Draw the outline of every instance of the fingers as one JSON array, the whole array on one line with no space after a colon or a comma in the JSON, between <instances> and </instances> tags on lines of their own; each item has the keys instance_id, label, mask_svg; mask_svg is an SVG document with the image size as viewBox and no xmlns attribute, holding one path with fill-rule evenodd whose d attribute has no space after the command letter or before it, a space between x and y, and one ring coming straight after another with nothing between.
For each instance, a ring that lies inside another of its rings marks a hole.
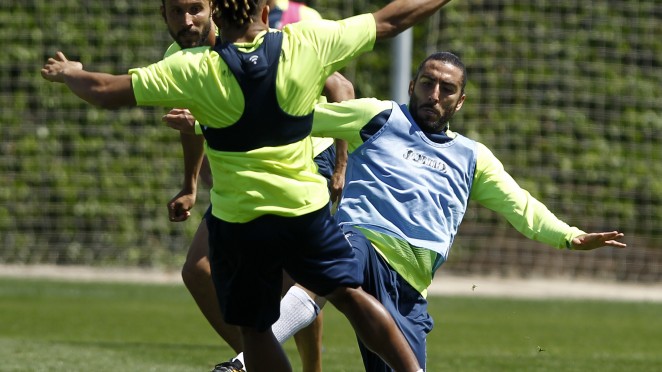
<instances>
[{"instance_id":1,"label":"fingers","mask_svg":"<svg viewBox=\"0 0 662 372\"><path fill-rule=\"evenodd\" d=\"M169 220L173 221L176 218L175 205L174 203L168 203L167 207L168 209L169 216Z\"/></svg>"},{"instance_id":2,"label":"fingers","mask_svg":"<svg viewBox=\"0 0 662 372\"><path fill-rule=\"evenodd\" d=\"M179 131L186 134L195 134L195 125L193 121L193 123L189 123L184 115L171 115L170 113L163 116L161 120L169 127Z\"/></svg>"},{"instance_id":3,"label":"fingers","mask_svg":"<svg viewBox=\"0 0 662 372\"><path fill-rule=\"evenodd\" d=\"M185 221L189 218L191 214L190 211L186 210L181 207L181 205L175 205L175 203L168 204L169 220L172 222L180 222Z\"/></svg>"},{"instance_id":4,"label":"fingers","mask_svg":"<svg viewBox=\"0 0 662 372\"><path fill-rule=\"evenodd\" d=\"M56 57L58 61L64 62L68 62L68 60L64 54L60 51L59 51L57 52L56 53Z\"/></svg>"},{"instance_id":5,"label":"fingers","mask_svg":"<svg viewBox=\"0 0 662 372\"><path fill-rule=\"evenodd\" d=\"M617 248L623 248L627 247L627 244L618 241L612 240L607 240L609 241L605 241L605 245Z\"/></svg>"},{"instance_id":6,"label":"fingers","mask_svg":"<svg viewBox=\"0 0 662 372\"><path fill-rule=\"evenodd\" d=\"M190 216L190 212L188 211L184 211L183 213L175 216L171 216L170 219L171 222L182 222L187 220Z\"/></svg>"}]
</instances>

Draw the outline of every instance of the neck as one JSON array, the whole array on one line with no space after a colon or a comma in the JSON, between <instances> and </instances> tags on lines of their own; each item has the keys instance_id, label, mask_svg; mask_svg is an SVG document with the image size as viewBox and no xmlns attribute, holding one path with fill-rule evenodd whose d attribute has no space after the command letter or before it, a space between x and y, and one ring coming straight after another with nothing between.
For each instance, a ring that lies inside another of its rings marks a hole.
<instances>
[{"instance_id":1,"label":"neck","mask_svg":"<svg viewBox=\"0 0 662 372\"><path fill-rule=\"evenodd\" d=\"M207 38L207 44L213 47L215 45L216 39L216 28L215 24L212 23L211 29Z\"/></svg>"}]
</instances>

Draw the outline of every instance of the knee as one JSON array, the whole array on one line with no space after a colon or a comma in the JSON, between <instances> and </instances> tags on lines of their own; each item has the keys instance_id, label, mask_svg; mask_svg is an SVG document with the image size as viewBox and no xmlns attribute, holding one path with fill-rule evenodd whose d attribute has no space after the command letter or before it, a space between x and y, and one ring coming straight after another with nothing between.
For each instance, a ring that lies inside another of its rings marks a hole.
<instances>
[{"instance_id":1,"label":"knee","mask_svg":"<svg viewBox=\"0 0 662 372\"><path fill-rule=\"evenodd\" d=\"M211 281L211 273L209 263L205 258L195 261L187 260L182 267L181 274L184 284L189 288L198 286L200 283L207 282Z\"/></svg>"},{"instance_id":2,"label":"knee","mask_svg":"<svg viewBox=\"0 0 662 372\"><path fill-rule=\"evenodd\" d=\"M363 292L359 289L344 287L339 287L325 297L340 311L347 308L348 305L358 302L361 295Z\"/></svg>"}]
</instances>

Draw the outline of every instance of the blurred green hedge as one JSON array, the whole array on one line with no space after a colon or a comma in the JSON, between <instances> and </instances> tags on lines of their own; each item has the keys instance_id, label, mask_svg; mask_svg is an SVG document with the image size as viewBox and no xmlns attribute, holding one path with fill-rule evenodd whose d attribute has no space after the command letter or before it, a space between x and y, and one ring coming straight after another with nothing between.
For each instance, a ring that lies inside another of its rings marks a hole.
<instances>
[{"instance_id":1,"label":"blurred green hedge","mask_svg":"<svg viewBox=\"0 0 662 372\"><path fill-rule=\"evenodd\" d=\"M467 102L452 124L452 128L488 145L523 186L565 220L586 230L622 229L642 247L657 249L662 241L662 160L662 5L656 0L587 2L564 0L544 2L457 0L414 30L413 68L430 52L449 49L462 57L468 68ZM59 49L94 70L118 73L159 60L171 41L158 11L160 2L99 1L11 1L0 4L0 106L2 111L0 129L0 263L108 264L154 266L179 266L208 201L207 190L201 189L195 215L189 223L173 224L167 221L166 202L178 191L182 178L181 150L177 134L159 123L164 109L142 108L106 111L88 106L60 85L48 84L38 74L43 63ZM380 42L372 53L364 55L341 71L353 81L358 95L389 99L390 42ZM473 207L466 220L467 234L458 243L472 251L484 249L469 231L480 225L484 235L503 234L505 223L490 211ZM329 19L375 10L386 2L326 0L314 4Z\"/></svg>"}]
</instances>

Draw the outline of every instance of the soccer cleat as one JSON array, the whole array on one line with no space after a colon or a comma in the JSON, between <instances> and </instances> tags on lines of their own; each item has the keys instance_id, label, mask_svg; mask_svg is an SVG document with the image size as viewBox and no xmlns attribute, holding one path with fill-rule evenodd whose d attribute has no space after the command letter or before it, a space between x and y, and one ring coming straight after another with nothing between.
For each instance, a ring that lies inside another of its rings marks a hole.
<instances>
[{"instance_id":1,"label":"soccer cleat","mask_svg":"<svg viewBox=\"0 0 662 372\"><path fill-rule=\"evenodd\" d=\"M234 359L236 360L232 360L217 364L211 372L246 372L243 365L240 360Z\"/></svg>"}]
</instances>

